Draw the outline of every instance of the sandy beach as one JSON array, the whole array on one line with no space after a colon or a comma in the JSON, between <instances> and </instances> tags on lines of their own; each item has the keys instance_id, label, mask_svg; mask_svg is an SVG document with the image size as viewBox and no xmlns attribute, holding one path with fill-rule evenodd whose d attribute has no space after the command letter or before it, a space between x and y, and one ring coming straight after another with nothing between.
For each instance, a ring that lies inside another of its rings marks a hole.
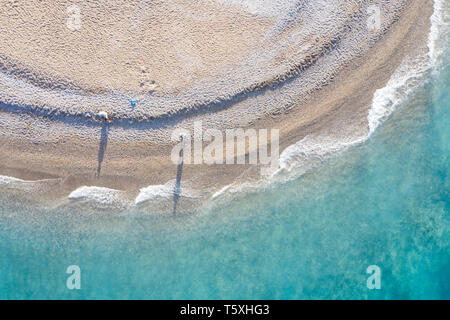
<instances>
[{"instance_id":1,"label":"sandy beach","mask_svg":"<svg viewBox=\"0 0 450 320\"><path fill-rule=\"evenodd\" d=\"M95 186L119 190L132 200L140 194L140 189L154 185L153 191L174 189L171 181L181 178L181 196L186 189L187 197L180 197L180 206L190 207L195 202L209 197L229 184L261 179L258 165L183 164L182 170L169 158L175 143L171 138L175 129L192 129L195 122L201 121L204 127L224 131L232 128L279 129L280 152L304 138L325 135L336 144L351 138L367 137L369 128L367 117L375 91L385 86L391 76L406 58L426 53L433 4L431 0L349 1L274 1L272 5L249 7L234 1L199 1L194 5L188 1L178 0L154 2L138 1L89 1L79 5L80 24L71 25L68 21L70 0L53 4L37 1L10 1L0 13L0 175L27 180L58 179L56 183L38 196L42 198L65 199L80 186ZM371 5L380 9L380 26L370 29L367 23ZM112 117L110 123L100 121L95 115L104 110Z\"/></svg>"}]
</instances>

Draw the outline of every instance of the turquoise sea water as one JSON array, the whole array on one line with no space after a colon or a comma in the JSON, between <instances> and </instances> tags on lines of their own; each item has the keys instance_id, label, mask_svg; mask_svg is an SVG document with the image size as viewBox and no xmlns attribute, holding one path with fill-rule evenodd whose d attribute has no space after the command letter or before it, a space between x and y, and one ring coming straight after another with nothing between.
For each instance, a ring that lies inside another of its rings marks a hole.
<instances>
[{"instance_id":1,"label":"turquoise sea water","mask_svg":"<svg viewBox=\"0 0 450 320\"><path fill-rule=\"evenodd\" d=\"M57 209L36 207L12 197L0 194L0 299L129 299L450 299L450 195L449 180L450 132L450 67L448 56L447 66L407 101L363 144L350 149L296 180L261 192L240 195L230 202L210 206L194 214L175 216L140 216L132 213L94 215L85 210L73 208ZM377 264L382 270L381 290L369 290L366 285L366 267ZM81 269L81 290L69 290L66 286L66 267L77 264Z\"/></svg>"},{"instance_id":2,"label":"turquoise sea water","mask_svg":"<svg viewBox=\"0 0 450 320\"><path fill-rule=\"evenodd\" d=\"M4 198L0 203L0 299L60 298L77 299L91 298L208 299L230 298L273 299L397 299L450 298L450 242L449 194L450 116L449 102L450 69L446 69L406 103L364 144L347 151L297 180L263 192L243 195L224 205L218 205L189 216L171 217L141 217L133 215L99 216L67 209L58 211L30 208L27 204ZM382 269L381 290L369 290L366 286L366 268L374 263ZM67 290L65 269L70 265L80 265L82 290Z\"/></svg>"}]
</instances>

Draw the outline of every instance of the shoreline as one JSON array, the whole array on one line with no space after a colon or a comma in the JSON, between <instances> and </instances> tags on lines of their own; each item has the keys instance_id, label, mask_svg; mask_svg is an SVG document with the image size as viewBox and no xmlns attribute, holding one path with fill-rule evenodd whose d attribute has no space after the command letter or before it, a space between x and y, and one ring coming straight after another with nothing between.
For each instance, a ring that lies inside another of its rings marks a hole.
<instances>
[{"instance_id":1,"label":"shoreline","mask_svg":"<svg viewBox=\"0 0 450 320\"><path fill-rule=\"evenodd\" d=\"M280 152L307 136L325 132L339 141L339 139L367 134L367 117L375 91L385 85L406 56L424 52L429 31L432 1L427 1L428 5L425 9L422 1L408 1L413 4L406 8L399 20L364 55L351 59L344 69L339 71L334 79L289 109L251 121L251 128L280 128ZM24 134L26 139L0 135L0 175L13 176L24 180L61 179L61 183L47 196L52 199L65 198L79 187L89 185L126 191L127 197L136 198L139 194L139 189L149 186L162 186L176 178L177 168L167 158L171 145L151 144L140 137L130 144L127 140L121 141L120 134L116 134L114 130L124 131L128 129L115 129L109 133L110 138L104 151L100 178L94 177L100 159L98 140L95 144L70 133L48 138L44 143L36 139L37 135L29 132L25 124L16 134ZM226 186L242 180L258 180L258 168L247 165L212 165L185 165L183 169L182 188L193 184L199 189L208 190L209 197ZM13 114L0 110L0 133L4 132L9 119L20 118L20 123L27 124L37 120L29 115ZM37 131L45 132L45 128L63 126L48 119L37 119L40 127ZM91 134L96 132L97 138L101 133L101 126L84 127L80 124L75 124L82 130L88 127ZM418 42L424 45L417 46Z\"/></svg>"}]
</instances>

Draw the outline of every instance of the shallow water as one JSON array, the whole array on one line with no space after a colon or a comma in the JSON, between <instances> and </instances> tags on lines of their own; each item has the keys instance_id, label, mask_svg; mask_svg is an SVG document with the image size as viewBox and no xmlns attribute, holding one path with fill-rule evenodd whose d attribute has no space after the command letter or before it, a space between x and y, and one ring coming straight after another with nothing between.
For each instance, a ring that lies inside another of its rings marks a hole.
<instances>
[{"instance_id":1,"label":"shallow water","mask_svg":"<svg viewBox=\"0 0 450 320\"><path fill-rule=\"evenodd\" d=\"M403 299L450 299L450 257L449 178L450 132L448 125L450 118L449 100L450 72L448 68L435 79L417 92L411 101L405 104L364 144L347 151L297 180L262 192L243 195L226 204L212 204L194 215L174 217L123 215L90 215L77 209L34 209L25 203L3 197L0 208L0 299L60 298L79 299L89 298L214 299L224 298L285 299L312 298ZM70 265L80 265L82 275L81 290L67 290L65 269ZM382 269L381 290L369 290L366 286L366 268L374 263Z\"/></svg>"}]
</instances>

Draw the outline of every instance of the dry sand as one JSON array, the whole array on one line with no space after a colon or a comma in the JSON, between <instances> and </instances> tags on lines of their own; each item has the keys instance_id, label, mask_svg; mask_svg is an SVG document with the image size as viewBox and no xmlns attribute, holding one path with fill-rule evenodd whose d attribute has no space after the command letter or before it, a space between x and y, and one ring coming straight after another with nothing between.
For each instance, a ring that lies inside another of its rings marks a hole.
<instances>
[{"instance_id":1,"label":"dry sand","mask_svg":"<svg viewBox=\"0 0 450 320\"><path fill-rule=\"evenodd\" d=\"M202 120L204 128L276 128L280 129L280 151L308 135L320 132L332 133L338 141L350 135L367 134L367 115L375 90L384 86L393 72L406 56L425 50L432 7L432 0L381 1L297 1L290 9L284 7L288 1L274 1L271 8L247 8L232 1L169 1L80 1L81 27L74 31L67 27L67 9L72 1L50 1L8 1L0 12L0 174L31 180L62 177L62 182L48 197L64 197L81 185L93 185L125 190L135 197L140 188L150 185L161 185L176 177L178 167L169 159L174 143L169 138L175 128L192 129L194 121ZM191 185L209 195L238 179L259 178L258 169L250 165L183 165L181 188ZM372 31L367 29L367 7L373 3L381 8L381 29ZM106 109L114 120L107 125L95 119L94 114ZM130 106L130 97L138 100L135 109Z\"/></svg>"}]
</instances>

